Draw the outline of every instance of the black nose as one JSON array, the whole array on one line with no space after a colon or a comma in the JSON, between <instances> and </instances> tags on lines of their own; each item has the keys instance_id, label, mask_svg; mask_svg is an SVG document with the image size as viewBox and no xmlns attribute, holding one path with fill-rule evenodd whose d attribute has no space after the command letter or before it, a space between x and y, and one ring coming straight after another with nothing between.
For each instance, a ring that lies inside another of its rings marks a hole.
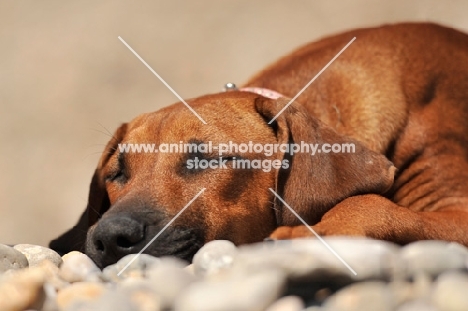
<instances>
[{"instance_id":1,"label":"black nose","mask_svg":"<svg viewBox=\"0 0 468 311\"><path fill-rule=\"evenodd\" d=\"M114 261L126 255L139 252L143 246L141 242L145 239L145 228L143 224L127 215L116 215L104 218L99 221L91 237L91 243L95 254L98 258Z\"/></svg>"}]
</instances>

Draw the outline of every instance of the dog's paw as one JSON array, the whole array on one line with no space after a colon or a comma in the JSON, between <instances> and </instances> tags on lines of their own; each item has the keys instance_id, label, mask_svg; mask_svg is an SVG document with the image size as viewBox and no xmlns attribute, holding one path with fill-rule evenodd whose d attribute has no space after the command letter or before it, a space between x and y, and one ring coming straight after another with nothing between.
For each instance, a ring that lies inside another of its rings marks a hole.
<instances>
[{"instance_id":1,"label":"dog's paw","mask_svg":"<svg viewBox=\"0 0 468 311\"><path fill-rule=\"evenodd\" d=\"M354 226L339 224L331 224L326 222L322 222L314 226L293 226L295 227L284 226L278 227L269 237L270 239L275 240L285 240L301 238L315 238L316 234L320 236L331 236L335 235L344 236L367 236L363 228L359 226Z\"/></svg>"},{"instance_id":2,"label":"dog's paw","mask_svg":"<svg viewBox=\"0 0 468 311\"><path fill-rule=\"evenodd\" d=\"M309 228L305 226L296 226L292 227L288 226L283 226L279 227L271 234L269 238L275 240L286 240L298 238L315 237L314 233L310 230L310 226Z\"/></svg>"}]
</instances>

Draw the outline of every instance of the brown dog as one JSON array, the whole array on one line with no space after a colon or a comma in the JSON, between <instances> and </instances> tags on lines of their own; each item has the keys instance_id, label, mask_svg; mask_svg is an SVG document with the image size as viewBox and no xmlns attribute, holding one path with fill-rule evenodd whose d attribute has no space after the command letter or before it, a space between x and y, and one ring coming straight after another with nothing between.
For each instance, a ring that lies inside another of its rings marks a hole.
<instances>
[{"instance_id":1,"label":"brown dog","mask_svg":"<svg viewBox=\"0 0 468 311\"><path fill-rule=\"evenodd\" d=\"M233 91L199 97L187 102L206 122L206 126L181 103L143 115L120 127L106 147L92 180L88 207L76 226L51 243L51 247L61 252L84 250L101 267L111 264L126 254L139 252L203 187L207 189L144 251L157 256L172 255L190 260L193 255L206 241L225 238L239 244L260 241L267 237L282 239L311 236L310 231L270 192L270 187L321 235L357 235L393 241L402 244L421 239L438 239L468 244L468 36L455 30L431 24L401 24L371 29L359 29L310 44L285 57L253 78L246 86L268 88L291 98L355 36L357 40L269 126L268 122L289 102L286 98L271 99L252 92ZM202 144L210 141L219 144L231 141L236 143L287 144L303 142L321 144L354 143L355 153L320 153L316 154L277 152L271 157L255 152L224 154L221 159L228 162L227 168L190 169L188 160L217 158L217 154L195 152L169 153L126 153L118 150L121 143L189 143ZM236 158L250 160L278 159L289 164L269 171L258 169L234 169Z\"/></svg>"}]
</instances>

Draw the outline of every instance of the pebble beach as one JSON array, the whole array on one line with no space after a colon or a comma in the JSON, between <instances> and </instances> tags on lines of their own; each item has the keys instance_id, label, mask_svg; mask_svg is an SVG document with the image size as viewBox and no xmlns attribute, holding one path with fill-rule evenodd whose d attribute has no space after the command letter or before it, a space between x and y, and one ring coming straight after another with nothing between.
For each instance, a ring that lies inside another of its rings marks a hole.
<instances>
[{"instance_id":1,"label":"pebble beach","mask_svg":"<svg viewBox=\"0 0 468 311\"><path fill-rule=\"evenodd\" d=\"M38 245L21 244L13 246L0 245L0 311L20 310L67 311L108 310L117 311L158 311L162 310L189 311L338 311L342 310L371 311L431 311L468 310L468 249L462 245L440 241L418 241L402 247L388 242L368 239L334 237L325 239L326 245L318 240L271 241L237 247L229 241L219 240L208 243L198 251L191 264L170 256L158 258L146 254L125 256L116 263L101 270L84 254L76 251L60 256L52 250Z\"/></svg>"}]
</instances>

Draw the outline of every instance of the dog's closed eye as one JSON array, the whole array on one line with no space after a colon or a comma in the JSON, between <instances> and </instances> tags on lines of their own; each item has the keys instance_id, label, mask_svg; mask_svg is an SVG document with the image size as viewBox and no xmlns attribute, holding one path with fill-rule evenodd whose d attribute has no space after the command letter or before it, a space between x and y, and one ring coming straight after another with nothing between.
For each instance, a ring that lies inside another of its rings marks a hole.
<instances>
[{"instance_id":1,"label":"dog's closed eye","mask_svg":"<svg viewBox=\"0 0 468 311\"><path fill-rule=\"evenodd\" d=\"M220 159L223 160L229 161L233 161L237 159L241 159L243 157L237 156L221 156Z\"/></svg>"},{"instance_id":2,"label":"dog's closed eye","mask_svg":"<svg viewBox=\"0 0 468 311\"><path fill-rule=\"evenodd\" d=\"M115 161L116 163L110 168L108 173L107 173L105 178L106 182L112 182L125 183L128 179L128 172L126 168L125 162L125 158L123 153L119 153L117 157L117 161Z\"/></svg>"}]
</instances>

